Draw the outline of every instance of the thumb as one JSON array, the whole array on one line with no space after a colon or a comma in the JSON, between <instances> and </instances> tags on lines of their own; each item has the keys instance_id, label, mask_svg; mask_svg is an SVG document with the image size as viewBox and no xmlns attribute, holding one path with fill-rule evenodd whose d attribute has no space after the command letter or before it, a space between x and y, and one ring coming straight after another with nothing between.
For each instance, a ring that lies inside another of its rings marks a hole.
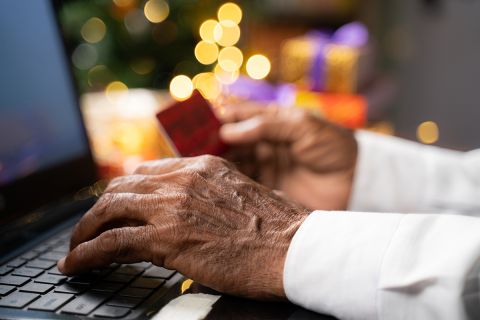
<instances>
[{"instance_id":1,"label":"thumb","mask_svg":"<svg viewBox=\"0 0 480 320\"><path fill-rule=\"evenodd\" d=\"M225 143L232 144L243 144L256 143L261 141L265 141L277 143L291 143L298 139L302 131L302 127L305 126L304 119L305 115L295 110L283 110L283 112L269 113L265 113L246 120L235 123L231 123L223 125L220 131L220 136Z\"/></svg>"}]
</instances>

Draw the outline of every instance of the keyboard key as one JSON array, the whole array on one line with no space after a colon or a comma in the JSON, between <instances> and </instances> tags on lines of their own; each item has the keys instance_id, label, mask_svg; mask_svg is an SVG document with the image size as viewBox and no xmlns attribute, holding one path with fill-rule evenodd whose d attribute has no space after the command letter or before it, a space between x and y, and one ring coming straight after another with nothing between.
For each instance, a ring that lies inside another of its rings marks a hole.
<instances>
[{"instance_id":1,"label":"keyboard key","mask_svg":"<svg viewBox=\"0 0 480 320\"><path fill-rule=\"evenodd\" d=\"M60 310L65 313L81 315L87 315L96 308L100 305L106 300L108 299L108 296L103 294L98 293L86 293L70 302Z\"/></svg>"},{"instance_id":2,"label":"keyboard key","mask_svg":"<svg viewBox=\"0 0 480 320\"><path fill-rule=\"evenodd\" d=\"M85 275L75 276L67 280L68 283L75 283L87 285L90 285L97 281L100 278L96 275L92 274L83 274Z\"/></svg>"},{"instance_id":3,"label":"keyboard key","mask_svg":"<svg viewBox=\"0 0 480 320\"><path fill-rule=\"evenodd\" d=\"M65 283L58 287L56 287L54 291L57 292L64 293L79 294L87 290L88 288L88 286L80 284L73 284Z\"/></svg>"},{"instance_id":4,"label":"keyboard key","mask_svg":"<svg viewBox=\"0 0 480 320\"><path fill-rule=\"evenodd\" d=\"M46 244L41 244L37 246L33 249L31 250L38 253L42 253L48 250L49 248L50 250L50 246L49 246Z\"/></svg>"},{"instance_id":5,"label":"keyboard key","mask_svg":"<svg viewBox=\"0 0 480 320\"><path fill-rule=\"evenodd\" d=\"M53 267L47 271L47 273L51 274L60 275L64 275L58 270L57 266L55 266Z\"/></svg>"},{"instance_id":6,"label":"keyboard key","mask_svg":"<svg viewBox=\"0 0 480 320\"><path fill-rule=\"evenodd\" d=\"M124 285L121 283L105 282L103 281L98 283L92 288L94 291L98 291L105 292L114 293L118 291L123 288Z\"/></svg>"},{"instance_id":7,"label":"keyboard key","mask_svg":"<svg viewBox=\"0 0 480 320\"><path fill-rule=\"evenodd\" d=\"M17 268L23 265L27 261L18 258L16 259L15 259L7 263L7 265L8 267Z\"/></svg>"},{"instance_id":8,"label":"keyboard key","mask_svg":"<svg viewBox=\"0 0 480 320\"><path fill-rule=\"evenodd\" d=\"M151 268L147 269L143 275L144 277L153 278L169 279L170 278L176 273L176 271L163 268L162 267L152 266Z\"/></svg>"},{"instance_id":9,"label":"keyboard key","mask_svg":"<svg viewBox=\"0 0 480 320\"><path fill-rule=\"evenodd\" d=\"M58 293L52 292L44 296L43 296L28 307L30 309L44 311L54 311L56 310L69 301L74 298L74 295L70 294Z\"/></svg>"},{"instance_id":10,"label":"keyboard key","mask_svg":"<svg viewBox=\"0 0 480 320\"><path fill-rule=\"evenodd\" d=\"M53 261L41 260L37 258L37 259L30 261L25 265L28 267L34 268L45 269L43 270L49 269L56 265L56 261Z\"/></svg>"},{"instance_id":11,"label":"keyboard key","mask_svg":"<svg viewBox=\"0 0 480 320\"><path fill-rule=\"evenodd\" d=\"M8 276L4 276L0 277L0 284L16 286L21 286L30 281L30 279L25 277L21 277L10 275L6 275Z\"/></svg>"},{"instance_id":12,"label":"keyboard key","mask_svg":"<svg viewBox=\"0 0 480 320\"><path fill-rule=\"evenodd\" d=\"M51 249L53 253L54 252L57 252L65 255L70 251L69 249L69 245L67 244L61 244L56 246Z\"/></svg>"},{"instance_id":13,"label":"keyboard key","mask_svg":"<svg viewBox=\"0 0 480 320\"><path fill-rule=\"evenodd\" d=\"M27 277L35 277L43 273L43 270L39 269L23 267L16 269L12 272L12 275Z\"/></svg>"},{"instance_id":14,"label":"keyboard key","mask_svg":"<svg viewBox=\"0 0 480 320\"><path fill-rule=\"evenodd\" d=\"M141 298L145 298L149 296L151 294L152 290L149 289L137 288L128 287L120 292L119 295L128 297Z\"/></svg>"},{"instance_id":15,"label":"keyboard key","mask_svg":"<svg viewBox=\"0 0 480 320\"><path fill-rule=\"evenodd\" d=\"M22 308L24 307L32 301L39 297L39 295L37 294L23 292L19 292L17 291L7 296L2 298L0 301L0 307Z\"/></svg>"},{"instance_id":16,"label":"keyboard key","mask_svg":"<svg viewBox=\"0 0 480 320\"><path fill-rule=\"evenodd\" d=\"M138 263L130 264L129 266L137 267L145 269L146 269L153 265L152 264L148 262L142 262Z\"/></svg>"},{"instance_id":17,"label":"keyboard key","mask_svg":"<svg viewBox=\"0 0 480 320\"><path fill-rule=\"evenodd\" d=\"M130 308L134 308L138 306L142 301L141 299L130 297L116 296L105 304L109 305L121 307Z\"/></svg>"},{"instance_id":18,"label":"keyboard key","mask_svg":"<svg viewBox=\"0 0 480 320\"><path fill-rule=\"evenodd\" d=\"M127 315L130 311L129 309L120 307L107 306L103 306L99 308L92 314L96 317L111 318L121 318Z\"/></svg>"},{"instance_id":19,"label":"keyboard key","mask_svg":"<svg viewBox=\"0 0 480 320\"><path fill-rule=\"evenodd\" d=\"M21 257L20 255L20 259L27 260L31 260L37 257L38 255L39 254L33 251L28 251L30 252L24 253Z\"/></svg>"},{"instance_id":20,"label":"keyboard key","mask_svg":"<svg viewBox=\"0 0 480 320\"><path fill-rule=\"evenodd\" d=\"M100 278L105 276L112 272L112 269L108 268L104 269L95 269L90 271L89 274L90 275L93 277L97 277Z\"/></svg>"},{"instance_id":21,"label":"keyboard key","mask_svg":"<svg viewBox=\"0 0 480 320\"><path fill-rule=\"evenodd\" d=\"M141 278L138 278L132 283L129 285L132 287L138 288L155 289L161 286L165 283L165 280L161 279L139 277Z\"/></svg>"},{"instance_id":22,"label":"keyboard key","mask_svg":"<svg viewBox=\"0 0 480 320\"><path fill-rule=\"evenodd\" d=\"M38 277L39 278L34 279L35 282L42 283L57 285L61 284L61 283L67 279L67 277L66 276L62 276L50 274L44 274Z\"/></svg>"},{"instance_id":23,"label":"keyboard key","mask_svg":"<svg viewBox=\"0 0 480 320\"><path fill-rule=\"evenodd\" d=\"M0 285L0 296L2 296L6 295L10 293L14 290L15 290L15 287L11 286L4 285Z\"/></svg>"},{"instance_id":24,"label":"keyboard key","mask_svg":"<svg viewBox=\"0 0 480 320\"><path fill-rule=\"evenodd\" d=\"M54 261L56 262L61 259L65 256L63 253L50 251L43 254L38 257L39 259L44 260Z\"/></svg>"},{"instance_id":25,"label":"keyboard key","mask_svg":"<svg viewBox=\"0 0 480 320\"><path fill-rule=\"evenodd\" d=\"M20 291L29 292L35 293L44 294L51 290L54 286L49 284L45 284L39 283L31 282L20 288Z\"/></svg>"},{"instance_id":26,"label":"keyboard key","mask_svg":"<svg viewBox=\"0 0 480 320\"><path fill-rule=\"evenodd\" d=\"M1 266L0 269L0 276L6 275L7 274L13 270L12 268L5 266Z\"/></svg>"},{"instance_id":27,"label":"keyboard key","mask_svg":"<svg viewBox=\"0 0 480 320\"><path fill-rule=\"evenodd\" d=\"M144 272L144 268L139 267L135 266L128 265L124 265L115 270L115 273L121 274L138 275Z\"/></svg>"},{"instance_id":28,"label":"keyboard key","mask_svg":"<svg viewBox=\"0 0 480 320\"><path fill-rule=\"evenodd\" d=\"M127 283L134 279L135 277L135 275L125 274L119 274L114 272L105 278L106 281L123 283Z\"/></svg>"}]
</instances>

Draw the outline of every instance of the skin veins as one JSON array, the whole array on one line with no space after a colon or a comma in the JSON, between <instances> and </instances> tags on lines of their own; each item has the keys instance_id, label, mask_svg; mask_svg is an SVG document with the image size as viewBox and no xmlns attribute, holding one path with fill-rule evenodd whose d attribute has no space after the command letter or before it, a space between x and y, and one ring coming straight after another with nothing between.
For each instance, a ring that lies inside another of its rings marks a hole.
<instances>
[{"instance_id":1,"label":"skin veins","mask_svg":"<svg viewBox=\"0 0 480 320\"><path fill-rule=\"evenodd\" d=\"M135 175L114 179L97 203L81 220L75 228L71 242L71 251L67 257L59 262L59 269L69 275L81 273L92 268L105 266L113 262L127 263L150 261L157 265L177 270L186 276L221 292L257 299L286 299L282 282L284 261L291 239L310 211L286 200L267 188L253 181L236 170L234 166L225 160L211 156L204 156L196 158L169 159L145 164L138 169Z\"/></svg>"},{"instance_id":2,"label":"skin veins","mask_svg":"<svg viewBox=\"0 0 480 320\"><path fill-rule=\"evenodd\" d=\"M357 158L357 144L352 131L339 127L300 109L282 109L246 104L226 109L222 117L225 124L221 131L222 139L233 147L226 157L229 161L212 156L178 159L166 159L142 164L133 175L114 179L92 209L88 211L75 228L71 241L71 252L57 263L59 270L69 275L77 274L114 263L131 263L146 261L178 271L197 282L221 292L249 298L265 300L281 300L286 298L283 286L283 269L288 248L295 233L312 210L344 210L348 205Z\"/></svg>"}]
</instances>

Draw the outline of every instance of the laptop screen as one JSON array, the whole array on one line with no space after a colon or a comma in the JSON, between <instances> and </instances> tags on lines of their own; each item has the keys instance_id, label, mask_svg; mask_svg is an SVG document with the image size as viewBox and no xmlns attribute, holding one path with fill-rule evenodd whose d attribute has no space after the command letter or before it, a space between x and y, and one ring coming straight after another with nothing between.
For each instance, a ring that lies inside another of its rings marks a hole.
<instances>
[{"instance_id":1,"label":"laptop screen","mask_svg":"<svg viewBox=\"0 0 480 320\"><path fill-rule=\"evenodd\" d=\"M48 208L58 207L59 203L70 203L71 195L95 181L96 176L87 138L78 106L78 101L69 63L62 40L53 3L49 0L1 0L0 5L0 242L7 231L15 234L19 230L28 230L24 226L46 221L60 222L66 215L54 219Z\"/></svg>"},{"instance_id":2,"label":"laptop screen","mask_svg":"<svg viewBox=\"0 0 480 320\"><path fill-rule=\"evenodd\" d=\"M51 3L46 1L3 0L0 6L0 93L0 186L77 157L89 149L83 134L83 130L76 105L76 99L64 55L64 51Z\"/></svg>"}]
</instances>

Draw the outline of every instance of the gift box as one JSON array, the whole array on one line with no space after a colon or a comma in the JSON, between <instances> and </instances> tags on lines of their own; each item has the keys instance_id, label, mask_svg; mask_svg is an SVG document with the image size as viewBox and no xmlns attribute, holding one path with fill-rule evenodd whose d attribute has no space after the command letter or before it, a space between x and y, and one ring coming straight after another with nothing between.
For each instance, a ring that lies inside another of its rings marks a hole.
<instances>
[{"instance_id":1,"label":"gift box","mask_svg":"<svg viewBox=\"0 0 480 320\"><path fill-rule=\"evenodd\" d=\"M334 93L352 94L357 93L371 81L375 73L375 63L373 46L370 42L367 28L361 23L356 22L345 25L332 33L324 31L312 31L301 37L291 39L285 42L281 50L281 81L293 83L306 90Z\"/></svg>"}]
</instances>

